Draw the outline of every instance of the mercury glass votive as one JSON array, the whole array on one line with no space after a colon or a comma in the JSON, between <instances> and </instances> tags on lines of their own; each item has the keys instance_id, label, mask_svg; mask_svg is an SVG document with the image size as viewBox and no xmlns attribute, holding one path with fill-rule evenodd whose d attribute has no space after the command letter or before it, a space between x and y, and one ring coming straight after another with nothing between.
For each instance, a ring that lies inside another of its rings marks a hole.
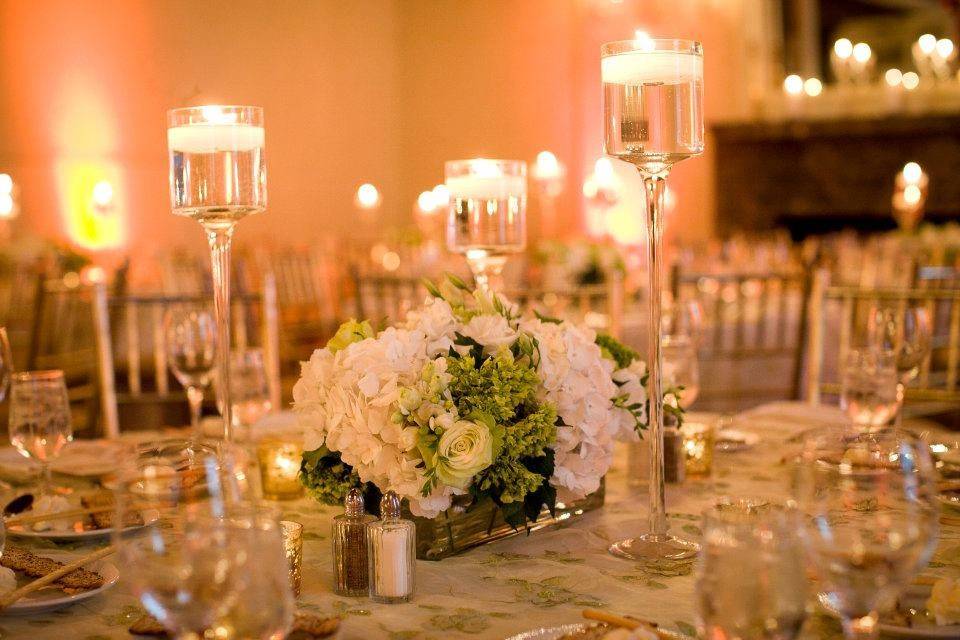
<instances>
[{"instance_id":1,"label":"mercury glass votive","mask_svg":"<svg viewBox=\"0 0 960 640\"><path fill-rule=\"evenodd\" d=\"M705 477L710 475L712 468L715 439L715 428L712 423L698 422L688 422L683 424L681 430L685 460L685 471L687 477Z\"/></svg>"},{"instance_id":2,"label":"mercury glass votive","mask_svg":"<svg viewBox=\"0 0 960 640\"><path fill-rule=\"evenodd\" d=\"M267 439L260 442L257 446L257 454L260 470L263 497L270 500L285 500L299 498L304 490L298 478L301 462L302 446L297 442L272 439Z\"/></svg>"},{"instance_id":3,"label":"mercury glass votive","mask_svg":"<svg viewBox=\"0 0 960 640\"><path fill-rule=\"evenodd\" d=\"M293 521L281 520L280 525L283 541L284 553L288 563L288 568L291 587L295 597L299 597L301 593L302 579L303 524Z\"/></svg>"}]
</instances>

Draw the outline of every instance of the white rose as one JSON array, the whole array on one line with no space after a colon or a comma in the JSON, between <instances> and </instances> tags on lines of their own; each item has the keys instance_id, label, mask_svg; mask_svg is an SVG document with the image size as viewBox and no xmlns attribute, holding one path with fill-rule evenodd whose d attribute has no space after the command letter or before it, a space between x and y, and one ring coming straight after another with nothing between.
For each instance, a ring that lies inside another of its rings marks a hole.
<instances>
[{"instance_id":1,"label":"white rose","mask_svg":"<svg viewBox=\"0 0 960 640\"><path fill-rule=\"evenodd\" d=\"M471 338L485 347L488 352L495 352L500 346L508 346L516 340L517 334L504 317L499 315L480 315L474 317L466 324L461 332L465 336Z\"/></svg>"},{"instance_id":2,"label":"white rose","mask_svg":"<svg viewBox=\"0 0 960 640\"><path fill-rule=\"evenodd\" d=\"M926 604L926 608L933 614L938 625L944 625L960 624L960 580L954 580L950 578L941 578L934 585L929 599Z\"/></svg>"},{"instance_id":3,"label":"white rose","mask_svg":"<svg viewBox=\"0 0 960 640\"><path fill-rule=\"evenodd\" d=\"M493 439L489 429L485 424L461 420L456 422L440 436L437 451L437 476L443 484L462 489L468 486L475 475L491 465L493 461Z\"/></svg>"}]
</instances>

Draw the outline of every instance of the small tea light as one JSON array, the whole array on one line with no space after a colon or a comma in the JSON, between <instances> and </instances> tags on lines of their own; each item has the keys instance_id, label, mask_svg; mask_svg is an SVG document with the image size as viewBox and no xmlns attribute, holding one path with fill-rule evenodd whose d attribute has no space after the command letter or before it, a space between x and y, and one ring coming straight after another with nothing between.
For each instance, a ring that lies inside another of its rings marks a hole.
<instances>
[{"instance_id":1,"label":"small tea light","mask_svg":"<svg viewBox=\"0 0 960 640\"><path fill-rule=\"evenodd\" d=\"M297 442L268 439L260 442L257 447L257 455L260 468L261 480L264 498L272 500L294 499L302 495L303 488L298 478L301 462L301 446Z\"/></svg>"},{"instance_id":2,"label":"small tea light","mask_svg":"<svg viewBox=\"0 0 960 640\"><path fill-rule=\"evenodd\" d=\"M703 477L711 475L715 437L714 425L705 423L685 422L681 429L683 448L685 459L685 472L688 477Z\"/></svg>"},{"instance_id":3,"label":"small tea light","mask_svg":"<svg viewBox=\"0 0 960 640\"><path fill-rule=\"evenodd\" d=\"M291 587L296 598L301 594L302 580L303 524L296 522L283 520L279 522L283 541L284 553L287 560Z\"/></svg>"}]
</instances>

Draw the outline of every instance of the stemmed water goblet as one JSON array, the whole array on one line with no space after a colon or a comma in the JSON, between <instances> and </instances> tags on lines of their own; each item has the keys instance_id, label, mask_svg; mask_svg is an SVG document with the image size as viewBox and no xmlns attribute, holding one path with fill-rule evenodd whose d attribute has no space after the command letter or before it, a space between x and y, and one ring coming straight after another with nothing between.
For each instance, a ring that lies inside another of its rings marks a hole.
<instances>
[{"instance_id":1,"label":"stemmed water goblet","mask_svg":"<svg viewBox=\"0 0 960 640\"><path fill-rule=\"evenodd\" d=\"M791 640L798 635L806 616L806 571L797 514L791 507L756 500L740 500L717 504L703 514L703 546L698 565L696 593L701 628L704 640Z\"/></svg>"},{"instance_id":2,"label":"stemmed water goblet","mask_svg":"<svg viewBox=\"0 0 960 640\"><path fill-rule=\"evenodd\" d=\"M173 306L167 310L164 320L165 330L165 345L169 366L177 380L185 389L190 409L191 432L194 443L198 444L203 441L201 414L205 389L210 385L214 371L217 348L217 329L215 320L209 308L201 304L185 304Z\"/></svg>"},{"instance_id":3,"label":"stemmed water goblet","mask_svg":"<svg viewBox=\"0 0 960 640\"><path fill-rule=\"evenodd\" d=\"M699 550L697 543L668 534L665 499L663 445L663 359L661 349L661 326L663 202L667 176L675 163L703 152L703 63L701 43L685 40L640 38L636 40L607 43L602 47L601 73L603 85L605 148L607 154L635 165L643 179L646 197L647 248L649 277L649 325L648 348L650 411L648 436L651 448L649 529L644 535L615 542L610 548L612 554L630 559L691 557Z\"/></svg>"},{"instance_id":4,"label":"stemmed water goblet","mask_svg":"<svg viewBox=\"0 0 960 640\"><path fill-rule=\"evenodd\" d=\"M874 342L881 351L892 354L898 377L897 394L899 409L896 420L898 426L902 423L905 389L919 374L922 363L930 353L932 336L932 324L929 311L926 307L916 304L905 303L897 307L880 307L872 310L873 324L871 328L876 331Z\"/></svg>"},{"instance_id":5,"label":"stemmed water goblet","mask_svg":"<svg viewBox=\"0 0 960 640\"><path fill-rule=\"evenodd\" d=\"M269 382L262 349L248 348L233 351L231 355L231 371L233 386L233 414L236 427L243 427L246 441L253 442L252 426L272 410Z\"/></svg>"},{"instance_id":6,"label":"stemmed water goblet","mask_svg":"<svg viewBox=\"0 0 960 640\"><path fill-rule=\"evenodd\" d=\"M896 416L900 401L899 385L894 356L891 352L881 350L872 346L850 350L842 364L840 405L854 424L861 430L868 431L884 428Z\"/></svg>"},{"instance_id":7,"label":"stemmed water goblet","mask_svg":"<svg viewBox=\"0 0 960 640\"><path fill-rule=\"evenodd\" d=\"M940 511L937 499L936 474L926 442L896 428L875 432L864 432L848 427L826 427L806 433L795 486L797 501L803 516L804 543L811 562L819 578L820 602L840 615L847 640L878 638L878 608L893 601L927 563L936 545Z\"/></svg>"},{"instance_id":8,"label":"stemmed water goblet","mask_svg":"<svg viewBox=\"0 0 960 640\"><path fill-rule=\"evenodd\" d=\"M203 638L214 629L229 631L225 637L266 638L282 637L292 618L292 598L278 525L253 507L245 451L229 443L223 443L218 451L195 450L190 440L169 440L145 443L129 453L118 475L114 490L118 523L152 516L153 525L134 534L114 534L120 558L128 570L129 585L146 609L176 638Z\"/></svg>"},{"instance_id":9,"label":"stemmed water goblet","mask_svg":"<svg viewBox=\"0 0 960 640\"><path fill-rule=\"evenodd\" d=\"M171 202L174 214L195 218L205 230L211 253L214 293L214 306L220 350L218 376L222 380L224 432L224 440L232 440L232 408L229 377L230 313L230 260L231 242L236 223L245 216L263 211L267 204L264 124L262 108L249 106L204 106L171 110L168 114L168 136Z\"/></svg>"},{"instance_id":10,"label":"stemmed water goblet","mask_svg":"<svg viewBox=\"0 0 960 640\"><path fill-rule=\"evenodd\" d=\"M63 448L73 438L71 411L63 372L58 370L19 372L12 374L9 415L9 433L10 441L20 454L39 463L41 468L39 494L44 497L51 492L50 463L59 456Z\"/></svg>"},{"instance_id":11,"label":"stemmed water goblet","mask_svg":"<svg viewBox=\"0 0 960 640\"><path fill-rule=\"evenodd\" d=\"M453 252L463 254L474 277L477 288L483 291L500 288L499 278L509 255L523 251L526 244L526 209L527 191L526 162L514 160L473 159L449 161L445 165L445 184L449 192L449 206L446 237L448 249Z\"/></svg>"}]
</instances>

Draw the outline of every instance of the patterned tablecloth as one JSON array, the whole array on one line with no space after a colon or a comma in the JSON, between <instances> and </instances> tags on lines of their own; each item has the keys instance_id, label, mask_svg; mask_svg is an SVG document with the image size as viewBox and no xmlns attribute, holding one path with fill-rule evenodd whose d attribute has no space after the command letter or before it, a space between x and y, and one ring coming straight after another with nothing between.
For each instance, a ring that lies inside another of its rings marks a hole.
<instances>
[{"instance_id":1,"label":"patterned tablecloth","mask_svg":"<svg viewBox=\"0 0 960 640\"><path fill-rule=\"evenodd\" d=\"M365 598L350 599L331 593L330 520L337 510L304 500L282 503L284 517L305 523L304 589L298 605L305 611L344 615L343 638L405 640L456 638L503 638L528 629L579 621L582 608L597 607L653 620L684 635L695 635L693 562L674 562L646 566L613 558L605 552L609 542L641 530L646 524L646 489L631 478L645 456L645 446L621 447L607 483L607 505L562 528L498 542L440 562L417 562L417 594L410 604L381 606ZM737 417L735 427L759 434L762 443L751 451L717 455L712 478L667 487L671 529L698 539L701 512L716 495L785 497L789 473L785 461L796 446L789 439L804 429L840 420L837 409L789 403L769 404ZM125 629L142 611L122 580L105 595L57 612L28 617L0 616L0 638L54 638L90 640L131 638ZM960 527L942 527L940 546L926 575L960 575ZM823 616L813 616L805 627L805 638L839 638L839 625Z\"/></svg>"}]
</instances>

